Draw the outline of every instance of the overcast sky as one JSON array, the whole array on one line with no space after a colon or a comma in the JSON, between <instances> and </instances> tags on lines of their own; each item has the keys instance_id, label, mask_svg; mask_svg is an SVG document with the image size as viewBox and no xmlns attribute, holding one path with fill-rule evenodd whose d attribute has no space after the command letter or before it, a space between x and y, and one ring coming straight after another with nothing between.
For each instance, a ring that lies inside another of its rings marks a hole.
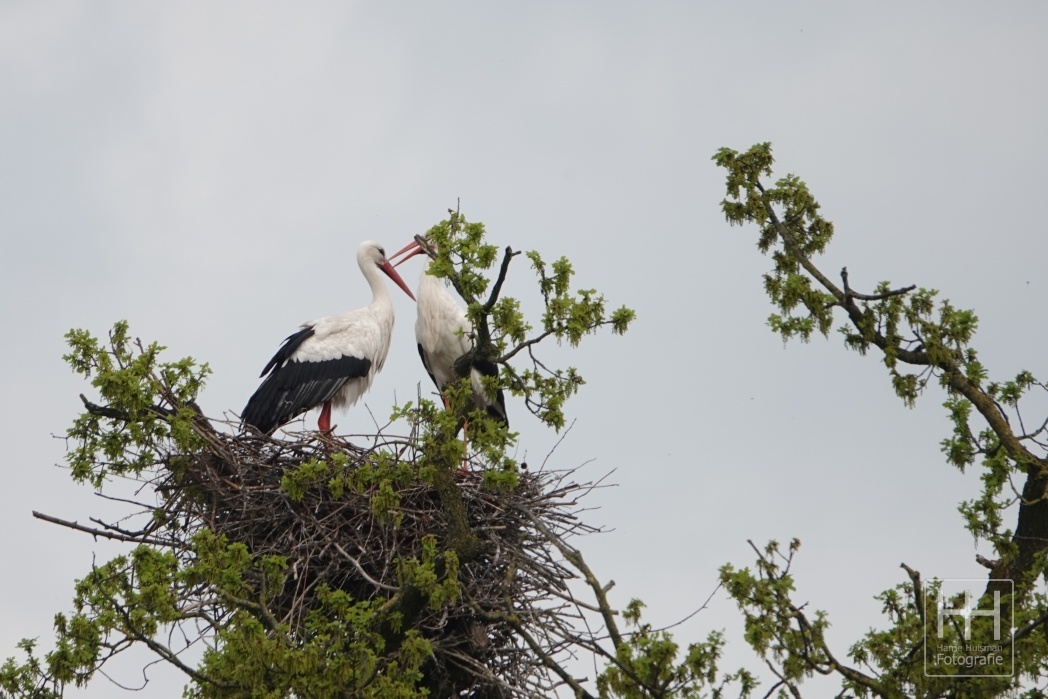
<instances>
[{"instance_id":1,"label":"overcast sky","mask_svg":"<svg viewBox=\"0 0 1048 699\"><path fill-rule=\"evenodd\" d=\"M579 352L552 354L578 367L589 384L567 407L576 424L547 464L619 484L591 495L591 520L615 530L580 544L599 577L615 580L614 604L641 596L653 624L672 623L708 598L722 563L749 564L748 540L801 538L797 600L828 611L839 656L868 627L883 624L874 594L906 580L902 561L930 577L983 577L955 506L978 490L978 474L959 475L937 450L949 429L937 390L910 411L895 397L879 359L846 352L837 337L785 348L769 330L755 230L727 227L720 212L724 177L709 160L717 148L773 142L780 176L794 171L808 182L838 234L820 265L831 275L847 264L854 288L868 290L882 279L934 288L982 318L976 345L994 378L1007 378L1023 367L1045 377L1045 166L1048 150L1048 6L1041 2L430 3L46 2L0 1L0 353L0 439L7 445L0 510L5 569L0 588L0 660L25 636L49 638L54 612L70 610L73 579L120 550L32 517L32 509L79 521L113 509L67 476L62 435L78 413L85 386L62 362L64 332L78 326L99 334L126 318L134 335L210 363L215 373L199 402L212 417L242 408L275 348L300 322L364 305L370 299L353 257L359 241L374 238L394 250L444 217L459 198L466 217L486 223L491 242L572 259L579 283L639 312L627 336L587 338ZM413 348L413 304L398 292L394 350L364 403L379 417L429 383ZM676 633L683 643L724 628L732 641L722 669L758 665L741 642L741 617L724 594ZM542 462L556 440L511 399L508 409L528 463ZM142 698L179 698L185 678L154 667ZM526 264L513 264L510 289L535 310ZM368 431L372 422L364 404L336 419L341 431ZM139 687L142 674L127 663L114 671L121 683ZM72 696L107 697L115 690L102 679ZM420 267L404 272L414 286Z\"/></svg>"}]
</instances>

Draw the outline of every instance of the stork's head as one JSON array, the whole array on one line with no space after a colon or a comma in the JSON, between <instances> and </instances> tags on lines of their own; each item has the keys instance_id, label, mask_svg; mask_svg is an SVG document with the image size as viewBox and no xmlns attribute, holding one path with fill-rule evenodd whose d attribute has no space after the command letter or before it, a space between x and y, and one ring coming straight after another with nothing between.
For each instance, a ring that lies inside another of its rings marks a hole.
<instances>
[{"instance_id":1,"label":"stork's head","mask_svg":"<svg viewBox=\"0 0 1048 699\"><path fill-rule=\"evenodd\" d=\"M363 271L370 265L377 267L404 291L411 299L415 300L413 293L388 260L383 246L373 241L365 241L359 246L357 255L359 265Z\"/></svg>"}]
</instances>

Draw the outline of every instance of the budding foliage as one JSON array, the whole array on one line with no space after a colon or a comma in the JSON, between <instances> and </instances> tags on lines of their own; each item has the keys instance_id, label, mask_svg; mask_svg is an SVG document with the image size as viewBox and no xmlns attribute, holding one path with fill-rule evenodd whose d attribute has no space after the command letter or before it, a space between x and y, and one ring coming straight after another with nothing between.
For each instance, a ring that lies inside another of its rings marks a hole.
<instances>
[{"instance_id":1,"label":"budding foliage","mask_svg":"<svg viewBox=\"0 0 1048 699\"><path fill-rule=\"evenodd\" d=\"M758 554L756 570L722 568L722 581L744 614L748 641L774 670L782 685L797 696L797 684L814 673L841 675L843 696L994 696L1016 690L1031 678L1042 685L1048 652L1042 623L1046 616L1045 598L1033 584L1044 573L1048 547L1048 441L1043 437L1045 421L1022 414L1019 403L1033 392L1046 392L1046 386L1025 370L1012 380L992 381L972 344L979 320L973 311L956 307L933 290L909 286L897 289L885 281L864 292L851 287L846 267L835 281L815 263L835 233L806 184L793 174L766 185L774 164L770 144L763 142L742 153L724 147L712 159L726 172L726 198L720 203L728 224L756 226L758 250L772 258L771 270L764 276L764 287L775 309L767 324L786 342L797 337L806 343L816 331L825 336L837 326L847 348L863 353L879 351L894 391L908 407L936 383L946 392L944 406L953 429L940 444L947 461L963 471L979 463L982 493L959 506L965 527L978 539L989 541L999 559L980 561L990 570L984 595L1001 590L997 578L1014 582L1015 595L1004 595L1005 610L1015 613L1016 627L1008 645L1016 650L1016 672L1005 678L937 678L926 675L921 651L935 621L923 607L927 595L939 590L937 581L923 582L919 573L903 565L911 580L878 595L890 627L869 632L847 652L855 667L831 652L824 633L828 623L823 612L811 612L793 601L793 580L788 569L798 545L795 541L785 555L774 541ZM987 625L978 623L972 648L987 640ZM946 632L944 643L965 647L955 628Z\"/></svg>"},{"instance_id":2,"label":"budding foliage","mask_svg":"<svg viewBox=\"0 0 1048 699\"><path fill-rule=\"evenodd\" d=\"M41 655L34 639L21 642L22 660L9 659L0 669L0 698L53 699L93 679L109 658L138 645L186 674L186 697L205 699L225 697L421 697L424 666L433 671L434 647L413 624L423 609L437 618L467 604L459 572L479 551L452 474L468 456L458 431L469 422L469 450L484 466L485 492L512 493L520 476L506 449L515 435L474 407L468 380L445 388L450 411L428 401L394 408L394 417L410 418L413 433L391 447L376 436L372 449L317 448L307 439L293 446L294 459L261 435L227 434L204 417L196 402L211 369L190 358L166 361L161 345L133 340L123 320L103 340L80 328L68 332L66 362L92 385L93 393L67 434L71 445L67 458L72 478L102 491L118 478L140 482L137 504L143 509L117 524L88 530L135 544L125 554L95 565L76 585L72 612L55 615L54 648ZM534 351L547 336L574 346L604 325L622 334L634 316L626 307L608 314L602 296L592 289L574 290L572 267L564 258L547 266L535 252L529 254L545 314L533 323L526 320L518 300L501 293L515 253L486 244L484 227L455 213L426 234L436 251L431 272L449 281L467 301L475 335L475 357L501 366L501 375L484 379L489 390L508 389L551 427L564 427L563 403L584 381L574 368L547 368ZM325 507L338 514L351 496L365 504L346 517L399 539L409 524L424 533L409 554L388 546L387 582L375 582L364 569L370 538L351 547L333 525L324 539L310 540L280 528L274 538L242 536L273 551L276 541L294 541L325 557L353 561L353 580L365 579L379 592L357 598L324 582L307 584L308 599L288 596L312 574L313 557L296 550L262 554L235 537L256 525L269 535L272 521L256 512L240 512L231 503L245 503L251 491L281 516ZM426 501L426 516L402 506L406 491ZM448 525L428 532L429 513L440 509ZM186 643L200 647L195 667L183 660ZM241 480L247 459L266 473Z\"/></svg>"},{"instance_id":3,"label":"budding foliage","mask_svg":"<svg viewBox=\"0 0 1048 699\"><path fill-rule=\"evenodd\" d=\"M165 348L154 342L146 346L128 336L128 322L120 321L110 331L108 344L101 342L86 330L74 329L65 336L71 351L63 357L75 372L90 380L104 402L103 409L84 411L66 433L76 446L66 456L74 479L79 482L87 481L98 489L109 475L139 475L146 469L156 466L161 445L169 438L185 451L193 451L201 445L190 424L196 415L195 400L211 371L207 364L198 365L190 356L170 363L159 361L159 355Z\"/></svg>"},{"instance_id":4,"label":"budding foliage","mask_svg":"<svg viewBox=\"0 0 1048 699\"><path fill-rule=\"evenodd\" d=\"M433 257L430 273L449 282L467 303L467 316L474 327L474 351L461 362L460 375L468 375L468 359L479 359L500 365L500 384L516 396L523 397L525 406L547 425L559 431L566 423L564 404L586 382L575 367L550 367L541 360L537 345L547 338L577 346L584 337L606 326L615 334L625 333L636 314L626 306L609 311L603 295L592 289L576 289L572 284L575 271L566 257L547 264L536 250L525 253L537 278L537 294L544 307L539 327L525 319L520 300L502 293L503 283L513 271L511 261L520 253L507 247L500 256L498 248L485 242L486 231L482 223L469 222L458 211L451 211L449 218L432 227L424 237L433 247ZM506 440L489 427L490 442L482 434L479 449L490 444L500 450ZM483 415L470 416L479 426L483 421ZM459 403L458 410L468 408Z\"/></svg>"}]
</instances>

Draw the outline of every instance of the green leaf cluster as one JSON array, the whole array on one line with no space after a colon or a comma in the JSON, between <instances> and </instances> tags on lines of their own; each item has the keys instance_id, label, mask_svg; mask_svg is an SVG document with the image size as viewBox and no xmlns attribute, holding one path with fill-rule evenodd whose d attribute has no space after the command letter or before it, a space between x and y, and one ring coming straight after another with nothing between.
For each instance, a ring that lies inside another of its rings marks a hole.
<instances>
[{"instance_id":1,"label":"green leaf cluster","mask_svg":"<svg viewBox=\"0 0 1048 699\"><path fill-rule=\"evenodd\" d=\"M373 630L379 603L353 600L340 591L321 590L318 606L309 612L304 622L305 640L291 645L270 631L257 615L244 611L235 612L228 625L217 631L214 647L206 653L200 669L210 680L193 686L188 696L194 699L222 699L232 696L271 697L275 699L292 696L332 699L343 697L414 699L427 695L415 687L421 677L421 668L431 654L430 644L410 629L395 653L389 653L381 636Z\"/></svg>"},{"instance_id":2,"label":"green leaf cluster","mask_svg":"<svg viewBox=\"0 0 1048 699\"><path fill-rule=\"evenodd\" d=\"M762 657L774 662L780 668L781 678L786 683L796 683L812 675L816 666L824 666L830 662L825 643L825 632L828 626L825 614L817 610L811 620L793 603L791 597L796 588L788 567L801 542L793 539L785 553L777 541L770 541L759 554L755 570L745 568L737 570L729 564L721 568L721 583L739 606L744 618L745 637L750 646Z\"/></svg>"},{"instance_id":3,"label":"green leaf cluster","mask_svg":"<svg viewBox=\"0 0 1048 699\"><path fill-rule=\"evenodd\" d=\"M200 447L199 439L192 428L192 420L200 413L195 408L195 400L211 371L207 364L198 365L191 357L172 362L161 362L158 355L165 349L155 342L145 346L129 337L127 321L116 323L105 346L86 330L72 330L65 336L71 351L63 357L75 372L89 379L105 403L81 414L66 433L76 446L66 454L75 481L88 482L99 489L108 475L138 475L157 464L157 454L165 440L172 440L182 449L190 452Z\"/></svg>"},{"instance_id":4,"label":"green leaf cluster","mask_svg":"<svg viewBox=\"0 0 1048 699\"><path fill-rule=\"evenodd\" d=\"M1034 582L1045 574L1048 551L1048 451L1044 421L1025 418L1020 404L1035 391L1041 399L1048 388L1028 371L1020 371L1012 381L992 381L972 343L979 323L976 314L938 297L938 291L910 286L894 290L886 280L866 294L851 288L846 267L836 283L814 261L832 238L833 226L819 214L819 205L801 179L789 174L768 188L761 182L772 175L771 145L763 142L742 153L724 148L713 159L726 173L726 197L720 204L730 225L756 225L759 251L772 257L772 270L764 276L764 288L777 311L768 324L785 341L797 337L806 342L816 330L825 336L838 324L846 347L864 355L872 349L880 351L894 392L911 408L930 385L938 384L946 393L944 404L952 430L940 445L948 463L963 471L979 462L981 495L958 506L967 529L978 539L990 541L999 559L981 562L991 570L990 577L1013 580L1016 593L1006 601L1016 620L1014 643L1019 674L1010 681L928 679L917 659L929 626L921 606L920 576L911 570L911 582L879 595L891 627L871 632L851 647L851 658L870 672L847 666L833 657L824 639L825 616L818 612L810 619L791 599L793 590L788 568L795 546L784 556L774 541L758 556L756 572L725 567L722 581L745 614L748 641L776 671L780 684L790 689L813 672L840 674L846 696L995 696L1019 687L1020 675L1043 683L1045 658L1044 601ZM1014 529L1007 527L1008 514L1016 521ZM988 580L987 595L995 584Z\"/></svg>"},{"instance_id":5,"label":"green leaf cluster","mask_svg":"<svg viewBox=\"0 0 1048 699\"><path fill-rule=\"evenodd\" d=\"M398 567L398 576L402 585L411 585L421 592L432 609L438 609L448 602L455 602L461 596L458 581L459 560L454 551L439 551L437 537L429 535L423 538L423 548L420 558L402 558Z\"/></svg>"},{"instance_id":6,"label":"green leaf cluster","mask_svg":"<svg viewBox=\"0 0 1048 699\"><path fill-rule=\"evenodd\" d=\"M624 306L609 312L603 295L592 289L574 289L572 283L575 271L569 261L562 257L548 265L537 251L528 251L527 256L537 277L538 292L543 302L542 328L537 332L525 317L519 299L501 293L512 258L518 254L507 247L495 283L486 273L498 259L498 249L485 242L486 233L482 224L469 222L457 211L450 211L450 217L430 229L424 237L433 245L435 256L430 267L430 273L449 282L467 303L467 315L474 328L474 349L456 367L460 376L467 377L472 360L480 359L501 365L501 378L495 383L524 398L526 407L542 421L560 431L566 423L564 404L585 382L576 367L551 368L536 355L535 347L548 336L576 347L585 336L609 325L614 334L623 334L635 317L635 312ZM531 365L519 368L510 361L525 351ZM487 299L481 297L491 289Z\"/></svg>"},{"instance_id":7,"label":"green leaf cluster","mask_svg":"<svg viewBox=\"0 0 1048 699\"><path fill-rule=\"evenodd\" d=\"M655 629L641 619L642 602L634 598L623 611L623 618L632 630L623 643L616 648L615 662L608 665L596 680L600 698L643 699L698 699L702 697L723 697L730 685L738 684L738 697L749 697L757 685L756 679L745 669L725 675L718 680L718 663L725 644L723 632L711 631L705 640L690 644L682 659L678 644L666 630Z\"/></svg>"},{"instance_id":8,"label":"green leaf cluster","mask_svg":"<svg viewBox=\"0 0 1048 699\"><path fill-rule=\"evenodd\" d=\"M807 343L816 330L826 336L833 324L832 314L833 296L814 286L809 275L805 274L797 255L775 248L784 229L789 231L792 246L803 255L811 256L822 252L833 236L833 225L819 214L820 206L802 181L791 175L779 180L774 187L766 190L759 179L763 176L770 176L773 160L770 143L762 143L741 154L723 147L713 160L727 171L726 188L729 196L720 203L730 225L756 224L759 228L758 249L765 254L771 253L774 264L773 271L763 276L765 290L780 312L769 316L769 326L786 341L796 336ZM781 218L775 211L776 206L781 212Z\"/></svg>"},{"instance_id":9,"label":"green leaf cluster","mask_svg":"<svg viewBox=\"0 0 1048 699\"><path fill-rule=\"evenodd\" d=\"M191 537L192 563L180 566L176 554L143 545L94 569L76 585L73 615L58 614L55 619L56 645L42 661L34 656L34 642L25 640L21 646L29 658L20 665L9 659L0 673L0 689L14 697L60 697L66 685L84 686L107 659L139 642L167 661L179 666L192 679L185 696L199 698L312 696L316 697L425 697L416 687L423 663L430 657L430 645L411 629L394 652L389 652L376 624L383 600L355 601L342 592L320 589L317 605L311 609L295 634L268 610L274 594L283 587L287 561L279 557L253 557L246 547L204 530ZM185 667L163 629L187 625L207 629L208 647L198 668ZM187 588L207 590L221 598L222 617L210 617L212 604L186 608L179 593ZM455 595L454 583L446 580L431 586L434 602ZM435 544L426 560L411 569L419 579L432 570Z\"/></svg>"},{"instance_id":10,"label":"green leaf cluster","mask_svg":"<svg viewBox=\"0 0 1048 699\"><path fill-rule=\"evenodd\" d=\"M283 469L275 496L301 507L353 493L365 493L382 526L401 527L401 492L421 480L435 486L448 529L423 538L421 550L397 558L398 592L364 601L322 586L313 589L316 599L293 622L273 609L291 576L301 575L284 556L262 556L210 530L206 521L174 521L162 504L172 491L194 503L199 494L181 483L216 433L195 402L211 370L190 358L165 362L162 345L132 340L126 321L115 324L106 341L80 329L69 332L67 362L96 392L67 434L73 445L67 456L73 478L99 489L118 476L158 486L158 507L143 511L146 527L135 533L113 526L114 538L146 542L92 569L76 586L72 612L55 616L55 648L40 656L35 640L22 641L23 662L9 659L0 670L0 696L56 699L70 686L87 684L111 657L140 645L187 675L186 697L415 697L427 694L418 685L433 649L413 626L416 597L430 610L464 603L458 571L480 551L452 476L468 456L460 433L465 425L470 453L486 465L483 484L493 491L511 491L521 476L507 450L517 436L475 406L467 377L469 360L482 359L501 365L501 375L483 379L490 393L502 388L525 398L525 405L556 430L565 426L564 403L585 382L575 368L550 368L537 357L538 344L549 336L573 346L605 325L621 335L635 316L625 307L610 312L596 289L573 289L574 269L564 257L547 266L537 253L529 253L544 308L540 331L525 319L520 301L501 292L515 252L505 250L497 277L489 272L500 258L499 249L485 242L485 227L454 213L426 234L437 252L430 271L453 285L466 301L475 327L475 356L463 358L462 381L445 389L448 409L424 399L394 409L394 418L407 416L415 427L410 445L416 458L402 460L394 450L375 449L362 463L335 449ZM654 683L666 679L643 658L678 651L667 634L644 628L628 661ZM666 686L702 680L714 665L722 640L712 635L707 645L697 644ZM203 658L195 668L183 662L181 641L203 645ZM517 356L531 360L524 369L511 363ZM236 479L218 468L216 477Z\"/></svg>"},{"instance_id":11,"label":"green leaf cluster","mask_svg":"<svg viewBox=\"0 0 1048 699\"><path fill-rule=\"evenodd\" d=\"M948 616L940 637L936 604L940 602L942 582L936 579L924 584L917 573L909 569L911 580L877 595L888 627L870 630L847 650L851 665L833 655L825 635L830 623L824 611L807 612L806 605L794 602L795 582L789 570L800 543L794 539L785 553L774 540L759 552L754 568L735 569L731 564L721 568L721 581L744 615L747 641L774 671L783 689L781 696L799 696L801 684L814 675L840 674L843 697L975 697L1018 696L1019 687L1044 676L1047 649L1043 633L1033 633L1045 620L1048 609L1043 593L1034 593L1021 608L1006 594L1001 599L1006 634L1011 611L1016 615L1012 639L996 639L992 617L973 617L968 637L961 616ZM1014 645L1016 674L986 669L980 677L978 659L1003 647L1006 657ZM971 657L969 665L936 663L929 668L927 655L943 647L963 649L957 653ZM983 610L994 605L993 599L984 599L977 604ZM959 597L948 604L956 609L963 601ZM1031 692L1021 696L1040 696Z\"/></svg>"},{"instance_id":12,"label":"green leaf cluster","mask_svg":"<svg viewBox=\"0 0 1048 699\"><path fill-rule=\"evenodd\" d=\"M1009 479L1043 457L1045 449L1036 443L1036 434L1016 435L1010 428L1007 415L995 417L1010 408L1015 420L1021 422L1020 399L1032 390L1046 388L1029 371L1021 371L1013 381L988 383L988 373L972 343L979 321L973 310L956 308L949 300L938 300L937 290L909 288L893 291L887 281L879 283L871 294L858 294L848 287L846 270L842 271L843 289L832 282L813 264L812 256L822 252L832 236L833 226L819 215L819 206L804 183L792 174L780 179L772 188L765 188L760 179L771 175L772 160L770 144L762 143L742 154L727 148L719 150L713 160L726 170L727 197L720 204L730 225L756 224L759 229L758 249L773 256L773 270L763 278L769 298L780 310L768 323L785 341L795 336L807 341L816 329L826 336L835 324L834 311L843 311L845 321L840 328L846 346L865 355L872 347L881 350L894 392L911 408L932 381L947 390L945 405L952 424L952 435L941 443L948 461L963 470L981 456L983 491L979 497L960 506L968 528L976 537L988 539L1002 553L1008 550L1013 531L1003 529L1000 514L1015 497L1009 494ZM987 429L973 427L973 407L989 422ZM1041 454L1040 458L1021 445L1025 441Z\"/></svg>"}]
</instances>

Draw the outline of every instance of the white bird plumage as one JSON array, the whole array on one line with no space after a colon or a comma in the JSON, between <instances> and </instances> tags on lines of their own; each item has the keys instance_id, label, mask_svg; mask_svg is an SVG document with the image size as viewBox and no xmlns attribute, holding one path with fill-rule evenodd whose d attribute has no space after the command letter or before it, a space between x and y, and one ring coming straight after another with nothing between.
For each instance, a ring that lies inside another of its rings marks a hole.
<instances>
[{"instance_id":1,"label":"white bird plumage","mask_svg":"<svg viewBox=\"0 0 1048 699\"><path fill-rule=\"evenodd\" d=\"M431 274L428 261L423 270L417 290L417 312L415 332L419 354L428 373L442 395L446 385L459 377L454 366L458 359L473 349L474 330L464 310L448 290L445 281ZM487 411L489 416L508 425L504 394L500 389L491 395L483 384L483 376L498 376L498 369L494 363L477 361L471 367L470 377L475 406ZM410 253L395 263L398 265L423 250L416 242L393 255L394 259L405 253Z\"/></svg>"},{"instance_id":2,"label":"white bird plumage","mask_svg":"<svg viewBox=\"0 0 1048 699\"><path fill-rule=\"evenodd\" d=\"M242 422L267 434L301 414L317 406L323 406L318 426L322 432L330 432L330 409L352 406L370 387L376 374L382 369L388 353L394 321L394 305L388 289L380 274L385 273L413 299L411 291L389 263L381 244L367 240L358 247L357 262L372 291L373 299L369 306L304 323L301 330L287 338L283 345L263 369L261 376L269 375L248 401L242 415Z\"/></svg>"}]
</instances>

